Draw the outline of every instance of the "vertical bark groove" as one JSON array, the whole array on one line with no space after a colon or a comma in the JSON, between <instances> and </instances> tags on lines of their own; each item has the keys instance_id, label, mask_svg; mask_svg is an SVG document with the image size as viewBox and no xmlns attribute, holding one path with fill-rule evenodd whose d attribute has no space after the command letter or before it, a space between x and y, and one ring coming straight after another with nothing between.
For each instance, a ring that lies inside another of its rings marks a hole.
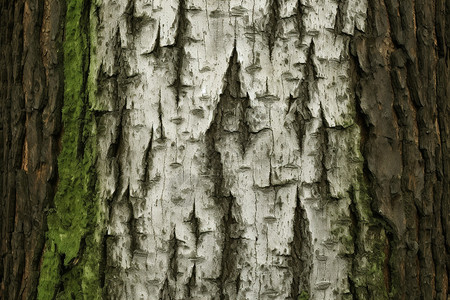
<instances>
[{"instance_id":1,"label":"vertical bark groove","mask_svg":"<svg viewBox=\"0 0 450 300\"><path fill-rule=\"evenodd\" d=\"M300 199L297 194L297 204L293 223L294 229L294 237L291 245L293 277L291 291L291 299L297 299L303 295L311 295L309 280L312 261L311 234L308 230L309 224L306 212L301 203Z\"/></svg>"}]
</instances>

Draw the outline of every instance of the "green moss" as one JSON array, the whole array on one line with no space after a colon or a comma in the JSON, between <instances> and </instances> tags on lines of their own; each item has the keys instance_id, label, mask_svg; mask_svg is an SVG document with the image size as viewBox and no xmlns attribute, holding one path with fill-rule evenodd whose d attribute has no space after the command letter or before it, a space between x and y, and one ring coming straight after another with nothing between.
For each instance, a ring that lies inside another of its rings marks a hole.
<instances>
[{"instance_id":1,"label":"green moss","mask_svg":"<svg viewBox=\"0 0 450 300\"><path fill-rule=\"evenodd\" d=\"M297 300L309 300L309 295L306 291L302 291L300 295L298 296Z\"/></svg>"},{"instance_id":2,"label":"green moss","mask_svg":"<svg viewBox=\"0 0 450 300\"><path fill-rule=\"evenodd\" d=\"M370 196L365 182L361 170L358 181L354 185L354 204L357 224L355 241L356 249L353 264L353 273L351 277L356 295L356 299L388 299L387 289L384 278L386 236L384 226L373 214L370 204L372 200Z\"/></svg>"},{"instance_id":3,"label":"green moss","mask_svg":"<svg viewBox=\"0 0 450 300\"><path fill-rule=\"evenodd\" d=\"M89 54L88 19L86 1L74 0L68 0L65 25L64 54L64 102L62 110L63 131L62 140L62 149L58 159L58 170L59 180L54 201L54 206L47 218L48 227L46 247L42 265L38 291L38 299L52 299L57 288L56 299L99 299L101 293L99 277L100 237L102 228L100 204L95 184L96 180L95 166L97 154L96 149L96 129L94 117L90 103L94 94L88 91L87 76L89 65Z\"/></svg>"},{"instance_id":4,"label":"green moss","mask_svg":"<svg viewBox=\"0 0 450 300\"><path fill-rule=\"evenodd\" d=\"M41 270L46 273L46 276L40 278L39 287L39 292L38 299L53 299L57 285L59 281L59 257L56 253L55 243L48 242L44 250L43 259Z\"/></svg>"}]
</instances>

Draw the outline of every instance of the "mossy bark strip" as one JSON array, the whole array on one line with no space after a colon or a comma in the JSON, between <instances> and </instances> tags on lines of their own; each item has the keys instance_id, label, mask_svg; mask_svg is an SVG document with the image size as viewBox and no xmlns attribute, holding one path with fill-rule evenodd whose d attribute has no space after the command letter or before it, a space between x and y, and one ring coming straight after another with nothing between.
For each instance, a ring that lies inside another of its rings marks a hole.
<instances>
[{"instance_id":1,"label":"mossy bark strip","mask_svg":"<svg viewBox=\"0 0 450 300\"><path fill-rule=\"evenodd\" d=\"M81 1L71 0L66 3L67 7L65 27L64 52L64 102L62 110L63 131L62 140L62 149L58 159L58 167L59 181L53 207L48 216L48 226L47 239L38 291L38 299L95 299L100 298L101 292L100 284L99 259L101 255L101 243L100 232L102 227L100 205L96 187L96 126L93 111L91 107L92 99L89 99L88 80L90 53L89 24L90 12L90 0Z\"/></svg>"}]
</instances>

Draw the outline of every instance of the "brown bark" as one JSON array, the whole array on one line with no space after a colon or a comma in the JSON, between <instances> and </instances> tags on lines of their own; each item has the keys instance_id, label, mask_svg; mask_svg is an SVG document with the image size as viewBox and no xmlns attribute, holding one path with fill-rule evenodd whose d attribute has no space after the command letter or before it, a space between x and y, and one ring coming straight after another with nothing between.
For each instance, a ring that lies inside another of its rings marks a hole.
<instances>
[{"instance_id":1,"label":"brown bark","mask_svg":"<svg viewBox=\"0 0 450 300\"><path fill-rule=\"evenodd\" d=\"M58 151L63 86L61 46L63 31L61 26L65 9L62 1L50 0L45 1L31 0L9 1L5 0L0 3L1 18L0 47L0 82L1 116L0 135L1 195L0 218L1 222L0 275L0 299L34 299L39 278L39 269L44 242L44 234L46 226L45 214L54 195L57 178L56 160Z\"/></svg>"},{"instance_id":2,"label":"brown bark","mask_svg":"<svg viewBox=\"0 0 450 300\"><path fill-rule=\"evenodd\" d=\"M448 299L449 239L449 162L449 105L450 87L449 83L450 63L449 49L450 41L450 1L440 0L433 1L423 0L409 1L377 0L370 3L367 33L359 33L355 39L353 51L356 56L359 74L358 94L361 115L367 125L363 150L366 161L365 173L377 204L373 208L386 222L390 232L387 253L389 260L385 274L391 294L394 299Z\"/></svg>"}]
</instances>

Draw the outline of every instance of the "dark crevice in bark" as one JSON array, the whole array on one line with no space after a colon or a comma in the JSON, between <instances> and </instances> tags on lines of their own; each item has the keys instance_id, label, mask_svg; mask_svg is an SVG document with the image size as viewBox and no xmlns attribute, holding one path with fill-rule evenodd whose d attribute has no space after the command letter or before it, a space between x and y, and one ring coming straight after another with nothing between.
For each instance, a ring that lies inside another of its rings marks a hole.
<instances>
[{"instance_id":1,"label":"dark crevice in bark","mask_svg":"<svg viewBox=\"0 0 450 300\"><path fill-rule=\"evenodd\" d=\"M241 284L241 273L238 273L237 278L235 282L236 295L238 295L240 290Z\"/></svg>"},{"instance_id":2,"label":"dark crevice in bark","mask_svg":"<svg viewBox=\"0 0 450 300\"><path fill-rule=\"evenodd\" d=\"M360 151L364 158L366 154L365 151L365 145L369 137L370 129L371 131L370 126L367 120L368 120L368 116L364 114L364 113L361 107L359 96L358 90L355 94L355 113L356 111L355 119L356 123L358 126L360 130ZM367 161L365 159L363 168L368 169L364 173L368 175L370 172L367 165Z\"/></svg>"},{"instance_id":3,"label":"dark crevice in bark","mask_svg":"<svg viewBox=\"0 0 450 300\"><path fill-rule=\"evenodd\" d=\"M128 0L127 7L126 5L125 12L125 16L127 27L128 33L132 35L135 31L136 33L135 26L135 4L135 0Z\"/></svg>"},{"instance_id":4,"label":"dark crevice in bark","mask_svg":"<svg viewBox=\"0 0 450 300\"><path fill-rule=\"evenodd\" d=\"M123 113L119 112L118 116L119 120L117 127L115 129L116 135L116 139L112 141L108 149L107 153L107 157L117 159L120 155L120 151L119 151L123 137L123 117L124 119ZM117 191L118 189L114 190Z\"/></svg>"},{"instance_id":5,"label":"dark crevice in bark","mask_svg":"<svg viewBox=\"0 0 450 300\"><path fill-rule=\"evenodd\" d=\"M299 99L297 99L297 105L295 113L295 122L293 123L293 127L296 132L298 140L300 152L303 152L304 147L303 146L306 130L306 124L312 117L311 113L308 107L311 102L310 93L311 95L311 89L315 88L314 86L316 78L316 69L315 65L313 61L314 49L314 45L312 41L308 50L306 63L304 71L304 78L301 84ZM290 99L291 102L293 99Z\"/></svg>"},{"instance_id":6,"label":"dark crevice in bark","mask_svg":"<svg viewBox=\"0 0 450 300\"><path fill-rule=\"evenodd\" d=\"M117 28L115 34L114 40L112 41L113 45L114 59L113 71L112 75L107 74L102 65L100 66L100 70L96 79L97 93L103 96L102 93L106 93L105 97L111 98L111 101L114 111L120 111L119 117L122 118L125 103L121 103L127 82L126 73L125 69L128 67L126 62L124 53L123 53L119 28ZM107 112L95 110L94 114L101 116Z\"/></svg>"},{"instance_id":7,"label":"dark crevice in bark","mask_svg":"<svg viewBox=\"0 0 450 300\"><path fill-rule=\"evenodd\" d=\"M178 271L178 249L179 245L178 244L179 242L176 236L175 229L174 230L172 236L169 242L170 253L169 256L170 276L172 280L176 282Z\"/></svg>"},{"instance_id":8,"label":"dark crevice in bark","mask_svg":"<svg viewBox=\"0 0 450 300\"><path fill-rule=\"evenodd\" d=\"M88 37L90 24L90 19L89 15L90 11L90 1L83 1L84 8L82 10L81 20L80 21L81 31L84 36L83 39L86 43L85 47L89 50L81 52L82 58L83 73L82 82L81 89L80 89L83 93L81 96L83 103L82 110L79 116L80 121L78 134L77 157L78 159L82 159L84 155L85 145L88 138L84 128L86 123L86 113L89 108L89 104L88 83L89 70L90 60L90 38Z\"/></svg>"},{"instance_id":9,"label":"dark crevice in bark","mask_svg":"<svg viewBox=\"0 0 450 300\"><path fill-rule=\"evenodd\" d=\"M240 83L238 77L240 66L237 60L237 52L235 47L232 53L227 71L225 77L226 85L215 110L214 117L205 137L207 152L209 159L209 168L214 184L214 198L218 205L222 207L223 219L221 230L223 234L223 246L221 267L221 271L220 275L217 279L220 293L220 299L230 299L229 291L232 287L238 276L236 270L236 257L239 240L236 236L236 231L235 227L237 222L234 217L235 207L235 199L229 190L226 184L227 179L224 176L221 154L224 151L223 146L224 140L235 134L239 135L239 142L242 146L242 153L245 153L245 146L248 141L250 135L248 125L245 120L245 112L249 105L249 98L240 98Z\"/></svg>"},{"instance_id":10,"label":"dark crevice in bark","mask_svg":"<svg viewBox=\"0 0 450 300\"><path fill-rule=\"evenodd\" d=\"M178 275L178 253L179 245L180 241L178 240L176 236L175 230L174 228L171 239L169 241L169 270L167 278L167 285L165 284L164 290L166 290L165 294L166 293L168 298L162 298L165 299L174 299L175 297L175 291L171 290L171 286L176 286L177 279ZM171 284L168 283L170 282Z\"/></svg>"},{"instance_id":11,"label":"dark crevice in bark","mask_svg":"<svg viewBox=\"0 0 450 300\"><path fill-rule=\"evenodd\" d=\"M102 290L102 297L106 298L106 291L105 286L106 280L107 262L108 262L107 253L108 253L107 240L112 236L105 233L102 238L101 247L101 255L99 264L100 280L100 286Z\"/></svg>"},{"instance_id":12,"label":"dark crevice in bark","mask_svg":"<svg viewBox=\"0 0 450 300\"><path fill-rule=\"evenodd\" d=\"M221 154L216 144L218 137L218 132L220 127L220 123L217 123L217 119L219 119L219 111L221 111L220 106L221 105L219 102L216 114L212 122L210 127L207 131L205 135L205 139L207 155L208 159L207 166L207 170L211 170L209 174L214 184L214 192L213 196L218 205L222 206L224 211L226 211L227 203L223 201L222 197L230 193L224 189L225 187L224 183L225 183L223 171L223 165L221 159Z\"/></svg>"},{"instance_id":13,"label":"dark crevice in bark","mask_svg":"<svg viewBox=\"0 0 450 300\"><path fill-rule=\"evenodd\" d=\"M135 37L139 34L143 27L151 23L152 21L151 17L145 16L136 16L136 0L128 0L127 7L126 5L125 12L125 16L127 28L127 34L134 40Z\"/></svg>"},{"instance_id":14,"label":"dark crevice in bark","mask_svg":"<svg viewBox=\"0 0 450 300\"><path fill-rule=\"evenodd\" d=\"M354 188L355 187L351 186L349 191L348 191L351 202L349 206L349 210L351 222L350 233L352 238L354 249L353 253L349 255L352 262L352 273L356 273L355 261L355 257L361 252L360 245L358 238L359 233L361 232L360 223L361 220L358 220L358 212L356 206L356 200ZM348 278L349 285L351 296L352 294L352 299L356 299L357 289L353 276L350 275Z\"/></svg>"},{"instance_id":15,"label":"dark crevice in bark","mask_svg":"<svg viewBox=\"0 0 450 300\"><path fill-rule=\"evenodd\" d=\"M272 0L270 7L269 18L268 22L266 26L266 30L268 37L269 57L271 61L274 47L277 37L278 33L278 29L280 22L280 15L279 0Z\"/></svg>"},{"instance_id":16,"label":"dark crevice in bark","mask_svg":"<svg viewBox=\"0 0 450 300\"><path fill-rule=\"evenodd\" d=\"M163 113L161 99L161 91L159 91L159 101L158 108L159 126L159 133L160 133L158 138L157 141L162 141L166 140L164 129L163 120Z\"/></svg>"},{"instance_id":17,"label":"dark crevice in bark","mask_svg":"<svg viewBox=\"0 0 450 300\"><path fill-rule=\"evenodd\" d=\"M172 85L175 89L176 93L175 97L177 108L180 101L180 95L182 87L182 82L181 78L183 74L182 69L183 71L184 48L186 41L185 34L189 25L189 22L187 18L187 12L185 0L179 0L178 11L177 15L178 21L176 31L175 42L175 46L177 53L175 64L174 64L176 76L174 83Z\"/></svg>"},{"instance_id":18,"label":"dark crevice in bark","mask_svg":"<svg viewBox=\"0 0 450 300\"><path fill-rule=\"evenodd\" d=\"M386 235L386 239L385 243L384 252L385 258L383 263L384 277L384 283L389 296L390 293L391 295L392 281L391 275L392 273L392 269L390 264L392 253L391 239L390 235L387 231Z\"/></svg>"},{"instance_id":19,"label":"dark crevice in bark","mask_svg":"<svg viewBox=\"0 0 450 300\"><path fill-rule=\"evenodd\" d=\"M230 298L225 294L225 290L230 283L237 279L236 269L237 253L237 240L232 238L234 236L234 232L233 228L235 227L237 222L234 217L233 212L235 199L232 195L228 197L223 197L228 206L227 214L223 218L223 229L224 235L223 244L222 249L223 247L221 262L221 271L219 279L218 277L219 284L220 296L220 300L225 300Z\"/></svg>"},{"instance_id":20,"label":"dark crevice in bark","mask_svg":"<svg viewBox=\"0 0 450 300\"><path fill-rule=\"evenodd\" d=\"M244 97L237 100L240 101L240 106L238 106L238 109L240 109L240 113L239 132L240 142L243 156L244 155L245 155L247 149L250 142L251 142L250 135L252 132L250 131L250 127L247 121L247 111L251 108L249 95L247 93L246 97ZM239 86L239 91L240 89L240 84Z\"/></svg>"},{"instance_id":21,"label":"dark crevice in bark","mask_svg":"<svg viewBox=\"0 0 450 300\"><path fill-rule=\"evenodd\" d=\"M157 34L155 40L153 49L149 52L149 53L144 54L147 55L153 54L156 58L160 58L162 54L162 48L160 45L161 36L160 32L161 28L159 23L158 25Z\"/></svg>"},{"instance_id":22,"label":"dark crevice in bark","mask_svg":"<svg viewBox=\"0 0 450 300\"><path fill-rule=\"evenodd\" d=\"M239 78L240 66L238 60L236 47L234 47L224 79L226 84L223 92L220 96L220 100L216 107L214 121L210 127L211 133L214 132L219 135L228 134L239 134L239 142L241 145L242 155L244 155L249 142L250 142L250 127L247 120L247 112L250 108L250 100L248 94L244 97L241 97L241 86ZM238 123L237 129L235 123Z\"/></svg>"},{"instance_id":23,"label":"dark crevice in bark","mask_svg":"<svg viewBox=\"0 0 450 300\"><path fill-rule=\"evenodd\" d=\"M226 85L224 93L221 96L221 103L224 105L221 107L222 117L220 121L228 114L233 114L239 121L239 138L243 155L245 154L247 146L250 140L250 129L246 119L246 113L250 106L250 100L248 94L244 97L240 97L241 93L241 86L239 78L240 69L241 67L238 61L238 54L235 46L232 53L227 71L225 75Z\"/></svg>"},{"instance_id":24,"label":"dark crevice in bark","mask_svg":"<svg viewBox=\"0 0 450 300\"><path fill-rule=\"evenodd\" d=\"M196 286L196 266L195 263L192 269L192 272L189 278L188 282L186 286L186 299L193 299L192 296L192 291Z\"/></svg>"},{"instance_id":25,"label":"dark crevice in bark","mask_svg":"<svg viewBox=\"0 0 450 300\"><path fill-rule=\"evenodd\" d=\"M289 96L288 105L288 107L286 113L287 114L291 111L291 107L292 109L294 102L295 104L298 98L294 98L291 93Z\"/></svg>"},{"instance_id":26,"label":"dark crevice in bark","mask_svg":"<svg viewBox=\"0 0 450 300\"><path fill-rule=\"evenodd\" d=\"M338 0L337 12L336 13L334 29L335 34L341 34L344 27L344 22L345 14L348 8L348 0Z\"/></svg>"},{"instance_id":27,"label":"dark crevice in bark","mask_svg":"<svg viewBox=\"0 0 450 300\"><path fill-rule=\"evenodd\" d=\"M314 62L315 52L315 45L313 40L311 40L311 42L309 46L307 55L306 66L305 74L307 79L308 78L307 82L311 85L308 86L308 91L312 86L313 82L314 84L318 78L317 66L316 66ZM309 98L309 94L308 92L308 96Z\"/></svg>"},{"instance_id":28,"label":"dark crevice in bark","mask_svg":"<svg viewBox=\"0 0 450 300\"><path fill-rule=\"evenodd\" d=\"M138 234L136 226L136 219L134 213L134 205L130 195L130 190L129 185L122 198L122 201L126 201L128 207L129 213L129 215L127 223L128 229L128 233L130 237L130 246L129 250L133 257L134 257L136 251L140 250L138 239L139 240Z\"/></svg>"},{"instance_id":29,"label":"dark crevice in bark","mask_svg":"<svg viewBox=\"0 0 450 300\"><path fill-rule=\"evenodd\" d=\"M304 7L301 0L298 0L297 2L296 17L297 29L299 36L299 44L301 43L303 38L305 34L305 26L303 20L303 14L304 16L303 7Z\"/></svg>"},{"instance_id":30,"label":"dark crevice in bark","mask_svg":"<svg viewBox=\"0 0 450 300\"><path fill-rule=\"evenodd\" d=\"M143 183L144 189L148 194L149 188L148 188L150 181L150 171L152 167L152 158L151 151L152 153L153 133L153 126L150 131L150 136L149 141L144 151L143 160L142 164L144 167L143 177L142 181Z\"/></svg>"},{"instance_id":31,"label":"dark crevice in bark","mask_svg":"<svg viewBox=\"0 0 450 300\"><path fill-rule=\"evenodd\" d=\"M291 266L293 274L293 279L291 287L291 295L292 299L297 299L301 293L311 295L310 286L310 275L312 267L312 262L313 258L312 255L313 251L312 246L312 238L309 229L309 222L304 208L300 200L299 191L297 188L296 193L296 205L293 224L293 230L294 234L293 241L291 244L291 251L292 259Z\"/></svg>"},{"instance_id":32,"label":"dark crevice in bark","mask_svg":"<svg viewBox=\"0 0 450 300\"><path fill-rule=\"evenodd\" d=\"M80 240L79 250L78 251L77 256L71 259L67 264L61 264L62 270L60 274L62 276L67 273L71 271L79 262L82 258L84 254L86 247L86 238L84 235ZM65 256L63 253L62 258L65 258Z\"/></svg>"},{"instance_id":33,"label":"dark crevice in bark","mask_svg":"<svg viewBox=\"0 0 450 300\"><path fill-rule=\"evenodd\" d=\"M174 299L169 293L169 280L167 277L164 282L164 284L162 288L159 293L159 300L170 300Z\"/></svg>"},{"instance_id":34,"label":"dark crevice in bark","mask_svg":"<svg viewBox=\"0 0 450 300\"><path fill-rule=\"evenodd\" d=\"M326 166L326 162L329 149L329 130L331 130L326 123L324 112L322 105L320 107L322 125L319 129L320 143L322 145L322 149L319 149L321 156L321 166L320 175L319 189L321 196L321 205L325 205L328 201L333 200L338 200L336 199L332 199L329 180L328 179L328 170Z\"/></svg>"},{"instance_id":35,"label":"dark crevice in bark","mask_svg":"<svg viewBox=\"0 0 450 300\"><path fill-rule=\"evenodd\" d=\"M200 237L202 233L200 231L200 219L196 216L195 201L193 207L193 208L188 220L187 219L187 223L191 226L191 230L194 235L195 239L196 243L195 241L196 248L197 248Z\"/></svg>"},{"instance_id":36,"label":"dark crevice in bark","mask_svg":"<svg viewBox=\"0 0 450 300\"><path fill-rule=\"evenodd\" d=\"M357 299L356 294L357 296L357 292L354 281L352 279L350 275L348 278L349 285L350 297L352 297L348 299L356 300Z\"/></svg>"}]
</instances>

